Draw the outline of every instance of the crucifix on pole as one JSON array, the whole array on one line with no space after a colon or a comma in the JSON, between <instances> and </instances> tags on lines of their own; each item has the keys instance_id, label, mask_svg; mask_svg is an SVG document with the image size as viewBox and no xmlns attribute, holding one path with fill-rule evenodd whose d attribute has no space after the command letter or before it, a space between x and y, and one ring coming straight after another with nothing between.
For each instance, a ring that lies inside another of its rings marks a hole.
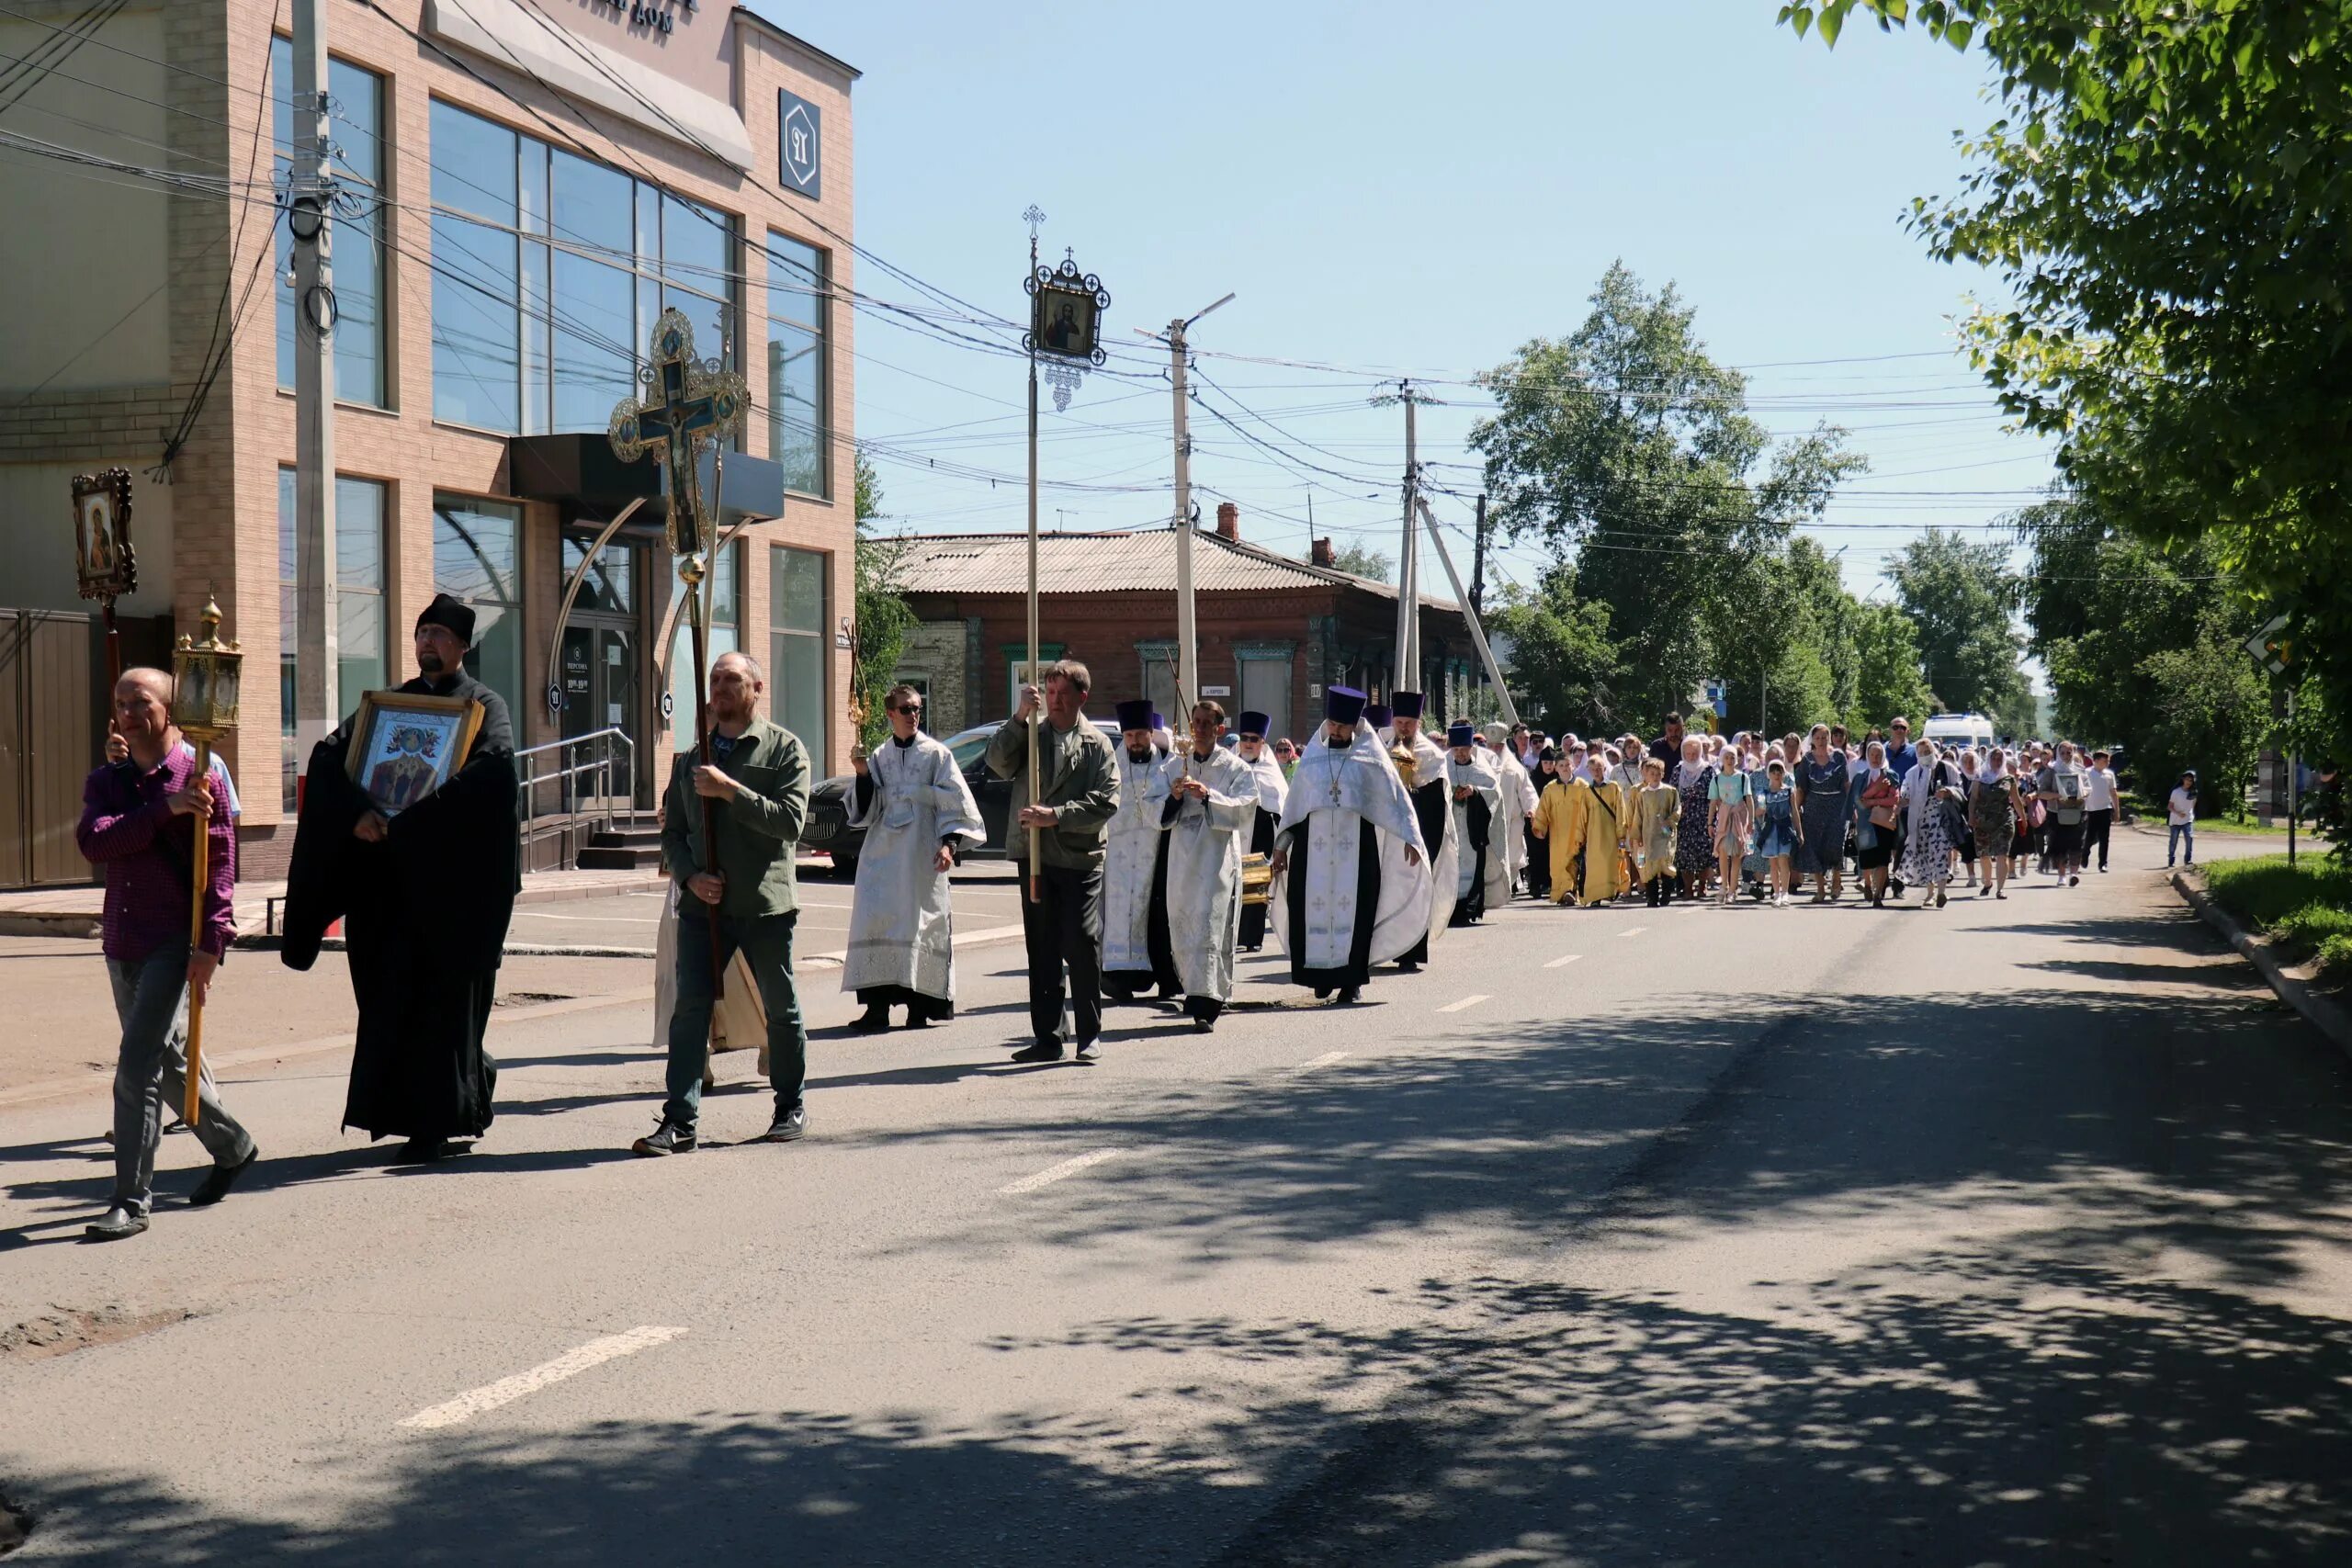
<instances>
[{"instance_id":1,"label":"crucifix on pole","mask_svg":"<svg viewBox=\"0 0 2352 1568\"><path fill-rule=\"evenodd\" d=\"M711 491L720 490L722 441L740 428L750 401L746 380L718 359L695 359L691 324L682 311L668 308L658 317L651 338L650 364L639 373L643 395L616 404L608 429L609 443L622 461L636 461L650 453L669 479L667 541L685 592L694 674L694 742L688 755L710 761L706 621L700 586L708 569L707 546L715 534L717 495L704 491L698 464L704 450L713 453ZM716 871L714 801L700 795L704 871ZM720 943L710 942L713 1003L724 993ZM720 1013L714 1004L711 1017L715 1028Z\"/></svg>"}]
</instances>

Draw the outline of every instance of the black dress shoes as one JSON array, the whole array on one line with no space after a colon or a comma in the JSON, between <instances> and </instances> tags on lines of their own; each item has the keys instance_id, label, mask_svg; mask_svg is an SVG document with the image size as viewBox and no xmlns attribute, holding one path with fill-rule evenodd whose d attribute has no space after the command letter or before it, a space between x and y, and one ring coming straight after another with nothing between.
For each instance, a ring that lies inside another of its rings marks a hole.
<instances>
[{"instance_id":1,"label":"black dress shoes","mask_svg":"<svg viewBox=\"0 0 2352 1568\"><path fill-rule=\"evenodd\" d=\"M1039 1042L1014 1053L1011 1059L1017 1063L1031 1064L1058 1062L1064 1057L1063 1046L1057 1039Z\"/></svg>"},{"instance_id":2,"label":"black dress shoes","mask_svg":"<svg viewBox=\"0 0 2352 1568\"><path fill-rule=\"evenodd\" d=\"M853 1032L865 1033L887 1032L890 1027L889 1010L886 1004L875 1004L869 1006L864 1013L850 1021L848 1026Z\"/></svg>"},{"instance_id":3,"label":"black dress shoes","mask_svg":"<svg viewBox=\"0 0 2352 1568\"><path fill-rule=\"evenodd\" d=\"M188 1200L190 1206L209 1206L219 1202L226 1196L235 1183L258 1159L258 1148L255 1145L243 1159L232 1165L215 1165L193 1192Z\"/></svg>"}]
</instances>

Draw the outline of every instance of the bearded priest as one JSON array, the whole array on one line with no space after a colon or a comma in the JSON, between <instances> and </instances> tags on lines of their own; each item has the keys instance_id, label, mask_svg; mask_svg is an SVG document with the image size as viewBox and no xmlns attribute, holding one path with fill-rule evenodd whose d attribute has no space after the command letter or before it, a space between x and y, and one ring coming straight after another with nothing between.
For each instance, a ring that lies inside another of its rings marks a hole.
<instances>
[{"instance_id":1,"label":"bearded priest","mask_svg":"<svg viewBox=\"0 0 2352 1568\"><path fill-rule=\"evenodd\" d=\"M1114 758L1118 792L1116 807L1105 829L1101 938L1102 988L1106 998L1125 1003L1156 986L1161 998L1172 999L1181 989L1168 935L1164 894L1166 840L1161 823L1168 799L1165 757L1153 739L1153 712L1147 699L1116 704L1123 742Z\"/></svg>"},{"instance_id":2,"label":"bearded priest","mask_svg":"<svg viewBox=\"0 0 2352 1568\"><path fill-rule=\"evenodd\" d=\"M1290 958L1293 981L1327 998L1336 990L1341 1002L1356 1002L1373 964L1387 962L1427 937L1430 876L1411 801L1371 727L1362 722L1366 694L1342 685L1326 690L1326 716L1321 734L1306 746L1293 777L1272 856L1272 901L1278 935ZM1384 839L1401 846L1393 863L1383 853Z\"/></svg>"}]
</instances>

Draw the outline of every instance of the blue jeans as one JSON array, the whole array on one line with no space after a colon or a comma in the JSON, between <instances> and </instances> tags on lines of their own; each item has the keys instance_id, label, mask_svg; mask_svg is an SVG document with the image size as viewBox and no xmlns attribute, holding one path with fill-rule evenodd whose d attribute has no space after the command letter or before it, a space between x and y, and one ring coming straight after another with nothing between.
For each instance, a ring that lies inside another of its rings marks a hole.
<instances>
[{"instance_id":1,"label":"blue jeans","mask_svg":"<svg viewBox=\"0 0 2352 1568\"><path fill-rule=\"evenodd\" d=\"M2174 865L2177 855L2185 848L2187 863L2194 864L2193 823L2186 824L2169 824L2167 867Z\"/></svg>"},{"instance_id":2,"label":"blue jeans","mask_svg":"<svg viewBox=\"0 0 2352 1568\"><path fill-rule=\"evenodd\" d=\"M766 1013L770 1077L779 1115L801 1104L805 1083L807 1038L794 979L792 952L797 915L787 914L752 918L718 916L716 920L720 963L729 963L740 946L754 976ZM676 1002L670 1026L663 1120L691 1129L696 1123L707 1055L713 1001L711 945L714 920L707 915L682 911L676 924Z\"/></svg>"},{"instance_id":3,"label":"blue jeans","mask_svg":"<svg viewBox=\"0 0 2352 1568\"><path fill-rule=\"evenodd\" d=\"M184 942L138 961L106 961L122 1032L113 1091L116 1180L112 1202L141 1215L150 1211L153 1171L166 1103L178 1108L185 1100L187 945ZM199 1067L200 1114L193 1132L218 1165L237 1165L254 1150L253 1138L220 1104L209 1065Z\"/></svg>"}]
</instances>

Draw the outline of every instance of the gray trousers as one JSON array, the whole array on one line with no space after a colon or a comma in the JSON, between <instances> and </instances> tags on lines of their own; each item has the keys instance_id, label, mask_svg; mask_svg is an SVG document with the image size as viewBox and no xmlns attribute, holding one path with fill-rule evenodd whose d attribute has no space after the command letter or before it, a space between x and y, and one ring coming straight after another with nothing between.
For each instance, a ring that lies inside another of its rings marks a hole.
<instances>
[{"instance_id":1,"label":"gray trousers","mask_svg":"<svg viewBox=\"0 0 2352 1568\"><path fill-rule=\"evenodd\" d=\"M140 1215L152 1207L153 1170L166 1109L185 1104L187 945L182 942L139 961L106 961L122 1033L113 1092L116 1179L112 1202ZM254 1148L251 1135L221 1105L209 1064L199 1068L200 1115L194 1133L219 1166L242 1162Z\"/></svg>"}]
</instances>

